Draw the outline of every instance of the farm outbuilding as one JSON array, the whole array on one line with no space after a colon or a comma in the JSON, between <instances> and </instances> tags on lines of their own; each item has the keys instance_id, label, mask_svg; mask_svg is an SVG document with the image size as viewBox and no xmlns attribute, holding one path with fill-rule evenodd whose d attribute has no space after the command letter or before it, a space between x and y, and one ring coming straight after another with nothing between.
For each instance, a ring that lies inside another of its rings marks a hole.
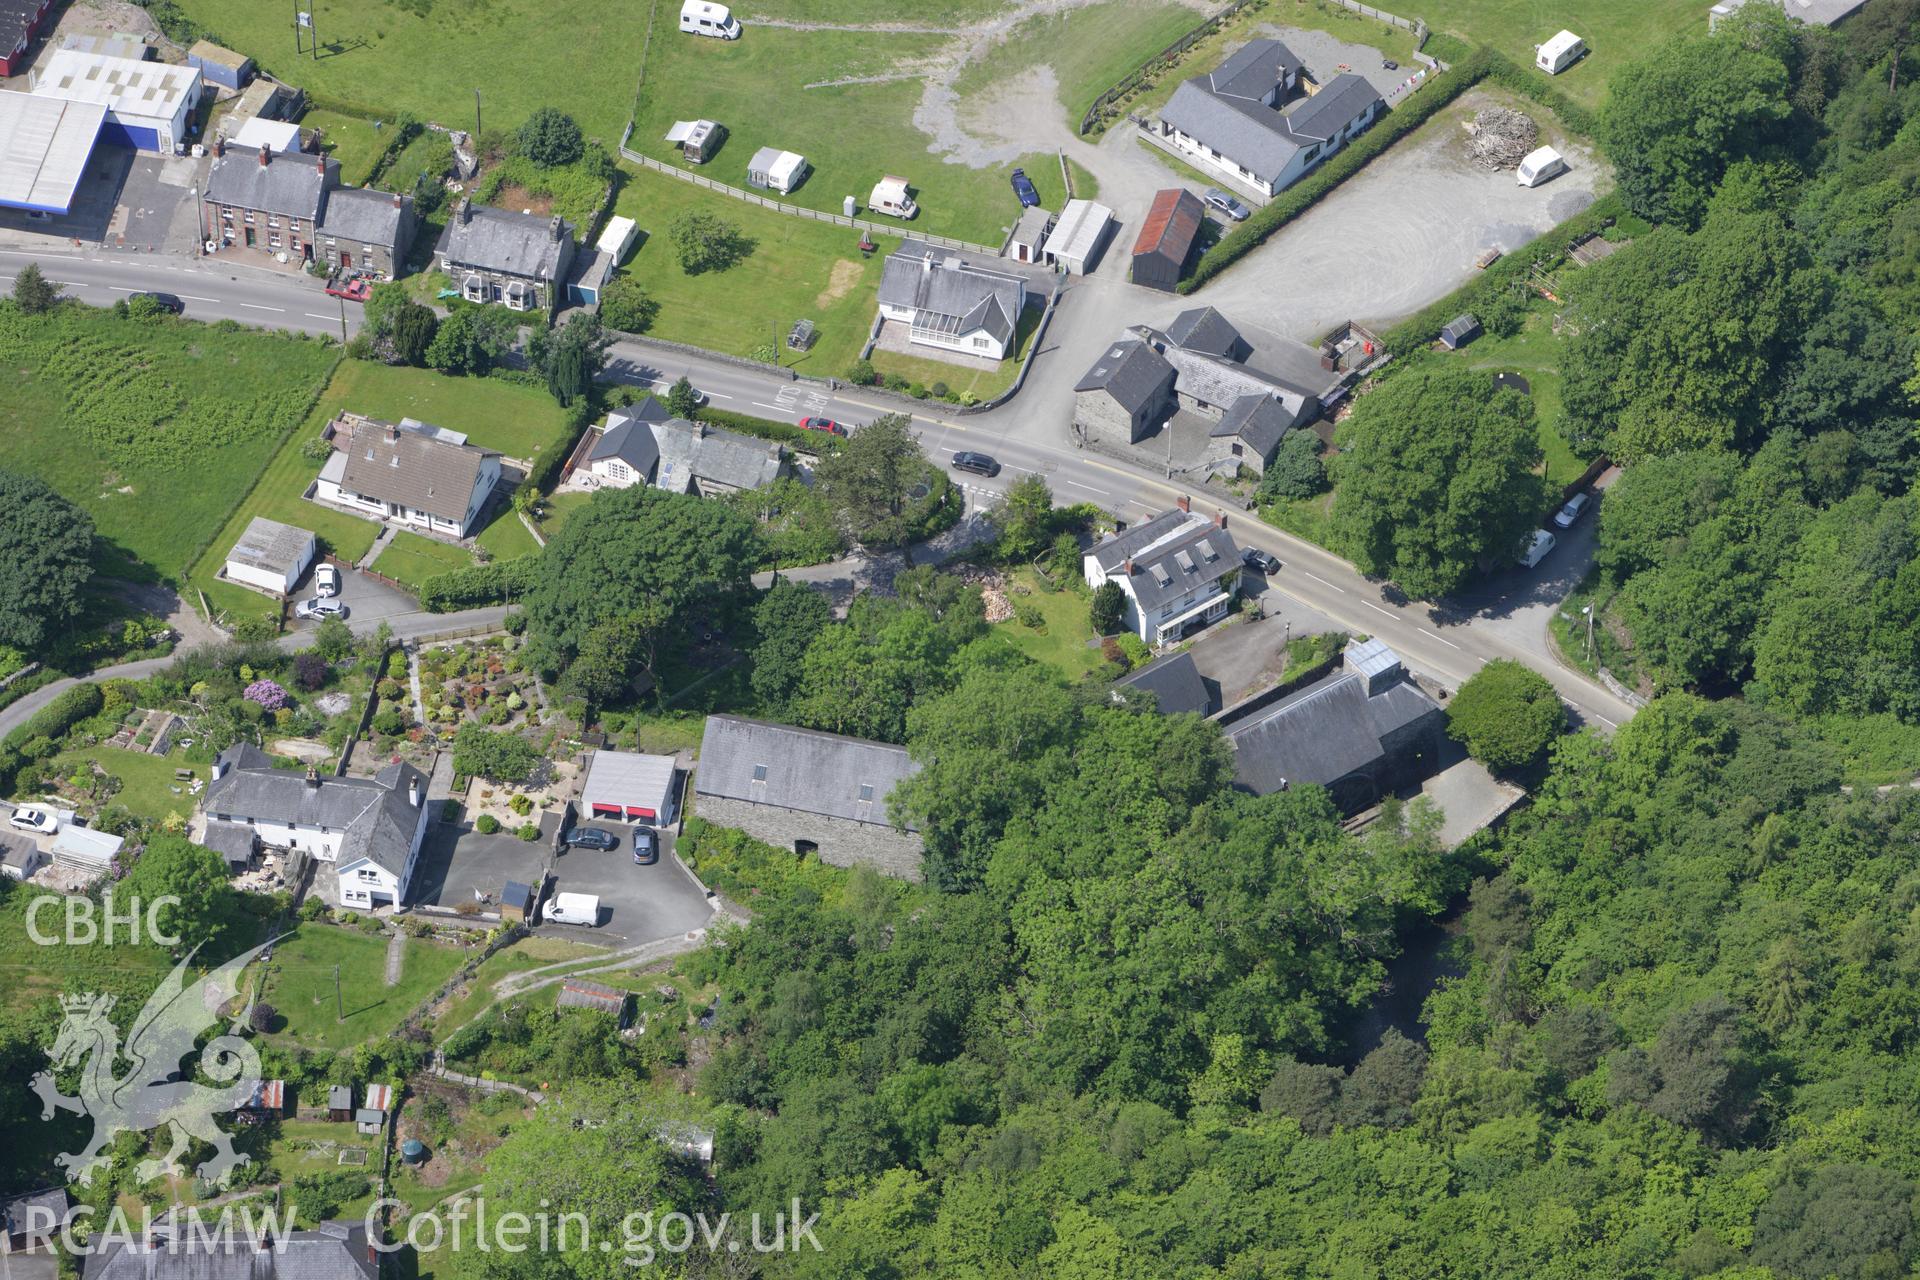
<instances>
[{"instance_id":1,"label":"farm outbuilding","mask_svg":"<svg viewBox=\"0 0 1920 1280\"><path fill-rule=\"evenodd\" d=\"M1456 350L1468 344L1481 334L1482 326L1476 317L1470 313L1464 313L1455 318L1442 328L1439 341L1450 350Z\"/></svg>"},{"instance_id":2,"label":"farm outbuilding","mask_svg":"<svg viewBox=\"0 0 1920 1280\"><path fill-rule=\"evenodd\" d=\"M593 819L627 820L648 826L668 826L674 822L677 766L673 756L650 755L601 749L593 753L581 791L580 808Z\"/></svg>"},{"instance_id":3,"label":"farm outbuilding","mask_svg":"<svg viewBox=\"0 0 1920 1280\"><path fill-rule=\"evenodd\" d=\"M261 517L254 517L227 557L224 574L229 580L280 596L290 593L313 561L317 550L315 535L310 531Z\"/></svg>"},{"instance_id":4,"label":"farm outbuilding","mask_svg":"<svg viewBox=\"0 0 1920 1280\"><path fill-rule=\"evenodd\" d=\"M785 193L793 191L804 181L810 169L804 157L796 153L764 146L756 152L748 165L748 186Z\"/></svg>"},{"instance_id":5,"label":"farm outbuilding","mask_svg":"<svg viewBox=\"0 0 1920 1280\"><path fill-rule=\"evenodd\" d=\"M691 164L702 164L713 158L727 137L726 127L710 119L677 121L664 136L664 140L679 146L685 159Z\"/></svg>"},{"instance_id":6,"label":"farm outbuilding","mask_svg":"<svg viewBox=\"0 0 1920 1280\"><path fill-rule=\"evenodd\" d=\"M200 40L190 47L187 57L187 65L199 70L206 81L218 87L238 92L250 82L256 72L253 58L205 40Z\"/></svg>"},{"instance_id":7,"label":"farm outbuilding","mask_svg":"<svg viewBox=\"0 0 1920 1280\"><path fill-rule=\"evenodd\" d=\"M1043 258L1076 274L1084 274L1095 267L1113 226L1113 211L1107 206L1089 200L1075 199L1067 202L1043 246Z\"/></svg>"},{"instance_id":8,"label":"farm outbuilding","mask_svg":"<svg viewBox=\"0 0 1920 1280\"><path fill-rule=\"evenodd\" d=\"M201 97L202 77L197 68L134 60L64 49L55 51L34 74L32 91L35 95L104 106L108 114L100 132L101 141L171 155L188 141L189 121Z\"/></svg>"},{"instance_id":9,"label":"farm outbuilding","mask_svg":"<svg viewBox=\"0 0 1920 1280\"><path fill-rule=\"evenodd\" d=\"M0 207L20 209L43 215L63 215L68 213L107 114L104 106L0 90Z\"/></svg>"},{"instance_id":10,"label":"farm outbuilding","mask_svg":"<svg viewBox=\"0 0 1920 1280\"><path fill-rule=\"evenodd\" d=\"M1132 254L1132 281L1137 284L1170 292L1175 290L1204 220L1204 208L1198 198L1185 189L1171 188L1157 193L1141 226Z\"/></svg>"}]
</instances>

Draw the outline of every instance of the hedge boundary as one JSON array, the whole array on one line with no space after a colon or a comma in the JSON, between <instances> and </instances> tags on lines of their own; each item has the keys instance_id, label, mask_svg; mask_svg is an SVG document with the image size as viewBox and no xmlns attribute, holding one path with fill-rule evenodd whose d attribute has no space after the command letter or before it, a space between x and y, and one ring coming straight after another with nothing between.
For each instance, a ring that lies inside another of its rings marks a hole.
<instances>
[{"instance_id":1,"label":"hedge boundary","mask_svg":"<svg viewBox=\"0 0 1920 1280\"><path fill-rule=\"evenodd\" d=\"M1595 132L1595 114L1488 45L1479 45L1428 82L1426 86L1319 169L1254 212L1239 229L1203 253L1190 274L1176 285L1179 294L1193 293L1307 211L1321 199L1481 81L1489 80L1551 111L1569 132L1590 137ZM1464 50L1465 46L1451 37L1436 35L1429 41L1441 41Z\"/></svg>"},{"instance_id":2,"label":"hedge boundary","mask_svg":"<svg viewBox=\"0 0 1920 1280\"><path fill-rule=\"evenodd\" d=\"M467 608L512 603L526 593L539 581L542 555L535 554L453 570L427 578L420 587L419 600L423 609L435 613L445 613Z\"/></svg>"},{"instance_id":3,"label":"hedge boundary","mask_svg":"<svg viewBox=\"0 0 1920 1280\"><path fill-rule=\"evenodd\" d=\"M827 432L807 430L781 422L723 410L702 407L694 413L695 420L757 437L817 455L838 452L844 445L844 438Z\"/></svg>"}]
</instances>

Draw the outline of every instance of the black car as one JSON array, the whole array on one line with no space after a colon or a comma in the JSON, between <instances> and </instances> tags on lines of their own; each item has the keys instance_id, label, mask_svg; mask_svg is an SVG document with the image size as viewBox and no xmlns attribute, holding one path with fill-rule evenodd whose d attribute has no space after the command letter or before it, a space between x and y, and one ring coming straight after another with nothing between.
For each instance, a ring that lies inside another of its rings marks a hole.
<instances>
[{"instance_id":1,"label":"black car","mask_svg":"<svg viewBox=\"0 0 1920 1280\"><path fill-rule=\"evenodd\" d=\"M596 828L576 828L567 832L563 838L563 843L570 847L607 851L617 847L618 839L612 833Z\"/></svg>"},{"instance_id":2,"label":"black car","mask_svg":"<svg viewBox=\"0 0 1920 1280\"><path fill-rule=\"evenodd\" d=\"M633 859L636 864L649 865L658 861L658 841L657 834L652 828L636 828L633 841Z\"/></svg>"},{"instance_id":3,"label":"black car","mask_svg":"<svg viewBox=\"0 0 1920 1280\"><path fill-rule=\"evenodd\" d=\"M129 302L139 299L147 300L162 310L174 315L183 315L185 308L184 301L176 295L162 292L135 292L128 295Z\"/></svg>"},{"instance_id":4,"label":"black car","mask_svg":"<svg viewBox=\"0 0 1920 1280\"><path fill-rule=\"evenodd\" d=\"M960 451L953 454L952 465L955 470L968 472L991 478L998 474L1001 468L997 461L987 455L970 451Z\"/></svg>"},{"instance_id":5,"label":"black car","mask_svg":"<svg viewBox=\"0 0 1920 1280\"><path fill-rule=\"evenodd\" d=\"M1274 556L1264 551L1250 547L1243 550L1242 555L1243 564L1248 568L1269 575L1276 573L1282 568L1282 563Z\"/></svg>"},{"instance_id":6,"label":"black car","mask_svg":"<svg viewBox=\"0 0 1920 1280\"><path fill-rule=\"evenodd\" d=\"M1010 182L1020 202L1023 207L1037 207L1040 203L1040 198L1035 187L1025 174L1023 168L1015 168L1010 175Z\"/></svg>"}]
</instances>

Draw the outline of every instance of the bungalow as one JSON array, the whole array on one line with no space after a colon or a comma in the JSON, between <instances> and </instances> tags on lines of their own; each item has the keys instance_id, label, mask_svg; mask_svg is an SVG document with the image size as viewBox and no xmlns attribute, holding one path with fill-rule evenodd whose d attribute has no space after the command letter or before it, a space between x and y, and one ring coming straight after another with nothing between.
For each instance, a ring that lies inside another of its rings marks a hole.
<instances>
[{"instance_id":1,"label":"bungalow","mask_svg":"<svg viewBox=\"0 0 1920 1280\"><path fill-rule=\"evenodd\" d=\"M376 520L391 521L445 538L464 539L473 533L501 474L499 455L466 443L466 436L408 418L394 424L347 413L330 426L333 452L318 476L312 495L318 500Z\"/></svg>"},{"instance_id":2,"label":"bungalow","mask_svg":"<svg viewBox=\"0 0 1920 1280\"><path fill-rule=\"evenodd\" d=\"M295 150L277 150L271 140L249 148L217 139L203 197L204 238L218 251L240 246L271 256L308 261L324 261L329 267L391 279L404 269L417 223L410 196L341 186L337 161ZM242 127L272 131L270 123L254 119Z\"/></svg>"},{"instance_id":3,"label":"bungalow","mask_svg":"<svg viewBox=\"0 0 1920 1280\"><path fill-rule=\"evenodd\" d=\"M134 1232L108 1233L85 1258L81 1271L82 1280L208 1280L212 1277L245 1277L249 1280L378 1280L380 1256L368 1238L364 1220L321 1221L315 1230L290 1230L263 1244L220 1231L181 1230L176 1237L164 1224L145 1234Z\"/></svg>"},{"instance_id":4,"label":"bungalow","mask_svg":"<svg viewBox=\"0 0 1920 1280\"><path fill-rule=\"evenodd\" d=\"M202 799L210 833L220 823L251 828L262 846L303 851L333 868L340 903L363 910L405 902L429 817L426 774L406 763L389 764L369 779L277 769L261 749L243 742L218 754Z\"/></svg>"},{"instance_id":5,"label":"bungalow","mask_svg":"<svg viewBox=\"0 0 1920 1280\"><path fill-rule=\"evenodd\" d=\"M580 809L593 819L628 820L644 826L667 827L676 820L677 766L675 757L601 749L592 752L580 796Z\"/></svg>"},{"instance_id":6,"label":"bungalow","mask_svg":"<svg viewBox=\"0 0 1920 1280\"><path fill-rule=\"evenodd\" d=\"M693 784L697 811L709 822L741 829L770 844L818 855L822 861L835 866L869 865L894 876L917 880L921 873L922 843L914 827L896 827L887 815L887 800L897 783L920 769L904 747L728 715L708 716Z\"/></svg>"},{"instance_id":7,"label":"bungalow","mask_svg":"<svg viewBox=\"0 0 1920 1280\"><path fill-rule=\"evenodd\" d=\"M1198 198L1185 189L1171 188L1157 193L1141 226L1132 251L1131 278L1134 283L1168 292L1175 290L1205 219L1203 206Z\"/></svg>"},{"instance_id":8,"label":"bungalow","mask_svg":"<svg viewBox=\"0 0 1920 1280\"><path fill-rule=\"evenodd\" d=\"M1026 280L1018 274L982 267L922 243L908 242L886 259L878 292L879 311L883 320L908 325L910 342L995 360L1004 359L1012 349L1026 298Z\"/></svg>"},{"instance_id":9,"label":"bungalow","mask_svg":"<svg viewBox=\"0 0 1920 1280\"><path fill-rule=\"evenodd\" d=\"M1083 572L1088 585L1095 589L1108 582L1118 583L1125 597L1124 624L1147 643L1155 646L1175 641L1226 616L1238 586L1241 566L1240 550L1226 531L1224 516L1209 518L1192 513L1189 499L1181 497L1177 507L1120 534L1110 535L1083 555Z\"/></svg>"},{"instance_id":10,"label":"bungalow","mask_svg":"<svg viewBox=\"0 0 1920 1280\"><path fill-rule=\"evenodd\" d=\"M659 462L659 450L652 428L669 420L672 415L658 400L649 395L633 405L610 411L604 423L597 427L583 457L577 462L573 477L586 486L622 488L650 483Z\"/></svg>"},{"instance_id":11,"label":"bungalow","mask_svg":"<svg viewBox=\"0 0 1920 1280\"><path fill-rule=\"evenodd\" d=\"M557 215L543 222L528 214L473 205L470 198L462 197L435 249L439 269L448 275L466 300L474 302L501 302L513 310L550 312L558 301L558 292L564 289L575 248L572 227Z\"/></svg>"},{"instance_id":12,"label":"bungalow","mask_svg":"<svg viewBox=\"0 0 1920 1280\"><path fill-rule=\"evenodd\" d=\"M651 482L665 491L713 497L765 487L790 474L791 469L779 445L700 422L670 418L651 427L658 452L658 463Z\"/></svg>"},{"instance_id":13,"label":"bungalow","mask_svg":"<svg viewBox=\"0 0 1920 1280\"><path fill-rule=\"evenodd\" d=\"M1367 79L1351 72L1342 72L1288 107L1281 106L1301 80L1301 62L1277 40L1254 40L1241 48L1211 73L1183 81L1160 113L1157 132L1164 142L1202 169L1271 197L1311 171L1371 125L1386 104Z\"/></svg>"},{"instance_id":14,"label":"bungalow","mask_svg":"<svg viewBox=\"0 0 1920 1280\"><path fill-rule=\"evenodd\" d=\"M1397 655L1378 639L1348 645L1340 669L1224 727L1234 753L1236 785L1259 796L1309 782L1326 787L1343 812L1354 813L1377 802L1381 797L1425 777L1440 756L1445 719L1445 711L1407 676Z\"/></svg>"},{"instance_id":15,"label":"bungalow","mask_svg":"<svg viewBox=\"0 0 1920 1280\"><path fill-rule=\"evenodd\" d=\"M317 548L315 535L310 531L261 517L254 517L229 553L222 574L227 580L281 597L290 594L315 559Z\"/></svg>"}]
</instances>

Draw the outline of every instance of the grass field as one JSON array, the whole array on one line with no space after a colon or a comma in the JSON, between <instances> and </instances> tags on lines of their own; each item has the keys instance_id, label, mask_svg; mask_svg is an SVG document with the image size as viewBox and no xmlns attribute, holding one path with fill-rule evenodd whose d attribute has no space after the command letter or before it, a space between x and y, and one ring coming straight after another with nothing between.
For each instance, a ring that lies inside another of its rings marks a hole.
<instances>
[{"instance_id":1,"label":"grass field","mask_svg":"<svg viewBox=\"0 0 1920 1280\"><path fill-rule=\"evenodd\" d=\"M1563 343L1552 332L1550 311L1543 305L1531 311L1521 332L1508 339L1485 334L1456 355L1489 372L1516 372L1527 379L1535 405L1539 441L1545 457L1547 478L1555 487L1570 484L1582 475L1589 460L1578 456L1561 433L1563 379L1559 366Z\"/></svg>"},{"instance_id":2,"label":"grass field","mask_svg":"<svg viewBox=\"0 0 1920 1280\"><path fill-rule=\"evenodd\" d=\"M340 1049L385 1036L460 965L462 952L427 942L408 939L401 980L391 988L385 984L387 938L341 927L305 924L277 947L269 966L265 995L287 1024L278 1034L303 1045ZM336 1019L336 965L343 1018Z\"/></svg>"},{"instance_id":3,"label":"grass field","mask_svg":"<svg viewBox=\"0 0 1920 1280\"><path fill-rule=\"evenodd\" d=\"M1038 631L1015 618L993 625L988 637L1010 645L1025 655L1062 673L1069 681L1081 679L1104 662L1099 647L1091 643L1095 638L1089 620L1089 599L1077 590L1044 591L1036 570L1023 567L1009 579L1009 598L1018 610L1037 609L1045 626ZM1029 594L1015 594L1024 588Z\"/></svg>"},{"instance_id":4,"label":"grass field","mask_svg":"<svg viewBox=\"0 0 1920 1280\"><path fill-rule=\"evenodd\" d=\"M300 120L301 127L321 130L327 152L340 163L342 182L351 185L364 185L370 172L392 137L392 125L376 129L374 121L317 108L308 111Z\"/></svg>"},{"instance_id":5,"label":"grass field","mask_svg":"<svg viewBox=\"0 0 1920 1280\"><path fill-rule=\"evenodd\" d=\"M0 439L0 466L36 474L92 515L102 539L101 567L124 576L177 578L278 447L338 357L338 349L236 327L230 329L179 320L135 321L116 318L110 311L74 304L39 317L23 317L9 304L0 304Z\"/></svg>"},{"instance_id":6,"label":"grass field","mask_svg":"<svg viewBox=\"0 0 1920 1280\"><path fill-rule=\"evenodd\" d=\"M456 569L467 567L473 563L473 556L464 548L430 539L410 532L401 531L370 566L377 572L400 582L417 591L428 578Z\"/></svg>"},{"instance_id":7,"label":"grass field","mask_svg":"<svg viewBox=\"0 0 1920 1280\"><path fill-rule=\"evenodd\" d=\"M705 117L725 123L731 134L715 158L699 168L706 177L745 187L748 162L758 147L773 146L804 154L815 170L785 201L839 213L848 194L863 202L881 176L895 173L908 179L921 209L910 229L998 246L1021 209L1006 180L1014 164L978 169L940 159L927 151L928 138L910 124L924 89L920 79L808 88L818 82L889 73L901 61L931 54L945 42L940 37L763 29L735 42L691 38L654 40L631 147L664 160L678 161L678 152L661 137L676 120ZM1015 161L1036 176L1058 166L1053 154L1036 152Z\"/></svg>"},{"instance_id":8,"label":"grass field","mask_svg":"<svg viewBox=\"0 0 1920 1280\"><path fill-rule=\"evenodd\" d=\"M1432 27L1472 41L1488 43L1527 67L1532 65L1535 47L1564 28L1582 36L1591 51L1589 55L1551 80L1554 87L1592 108L1601 104L1607 79L1621 66L1676 37L1706 34L1706 6L1691 0L1429 0L1418 11Z\"/></svg>"},{"instance_id":9,"label":"grass field","mask_svg":"<svg viewBox=\"0 0 1920 1280\"><path fill-rule=\"evenodd\" d=\"M872 321L882 259L898 242L882 237L874 257L864 260L857 251L858 233L841 227L778 214L702 190L670 177L644 170L630 173L615 206L619 213L635 218L647 235L625 269L660 306L651 335L738 355L750 355L755 347L783 338L797 319L812 319L819 333L813 349L802 356L780 347L782 363L817 376L839 376L856 357ZM674 215L695 208L720 214L756 243L753 255L728 271L687 276L664 232Z\"/></svg>"},{"instance_id":10,"label":"grass field","mask_svg":"<svg viewBox=\"0 0 1920 1280\"><path fill-rule=\"evenodd\" d=\"M179 755L157 756L143 752L102 745L60 753L53 762L64 778L90 760L108 773L121 779L123 786L107 803L121 805L137 816L158 824L172 812L184 817L191 816L197 799L186 791L186 783L174 778L174 769L190 767L203 782L207 776L206 766L190 766Z\"/></svg>"},{"instance_id":11,"label":"grass field","mask_svg":"<svg viewBox=\"0 0 1920 1280\"><path fill-rule=\"evenodd\" d=\"M1137 68L1143 61L1199 24L1203 16L1188 6L1149 0L1111 0L1076 10L1030 18L1015 29L1003 44L968 66L954 85L963 98L988 93L1040 65L1051 66L1057 78L1059 103L1073 128L1098 96Z\"/></svg>"}]
</instances>

